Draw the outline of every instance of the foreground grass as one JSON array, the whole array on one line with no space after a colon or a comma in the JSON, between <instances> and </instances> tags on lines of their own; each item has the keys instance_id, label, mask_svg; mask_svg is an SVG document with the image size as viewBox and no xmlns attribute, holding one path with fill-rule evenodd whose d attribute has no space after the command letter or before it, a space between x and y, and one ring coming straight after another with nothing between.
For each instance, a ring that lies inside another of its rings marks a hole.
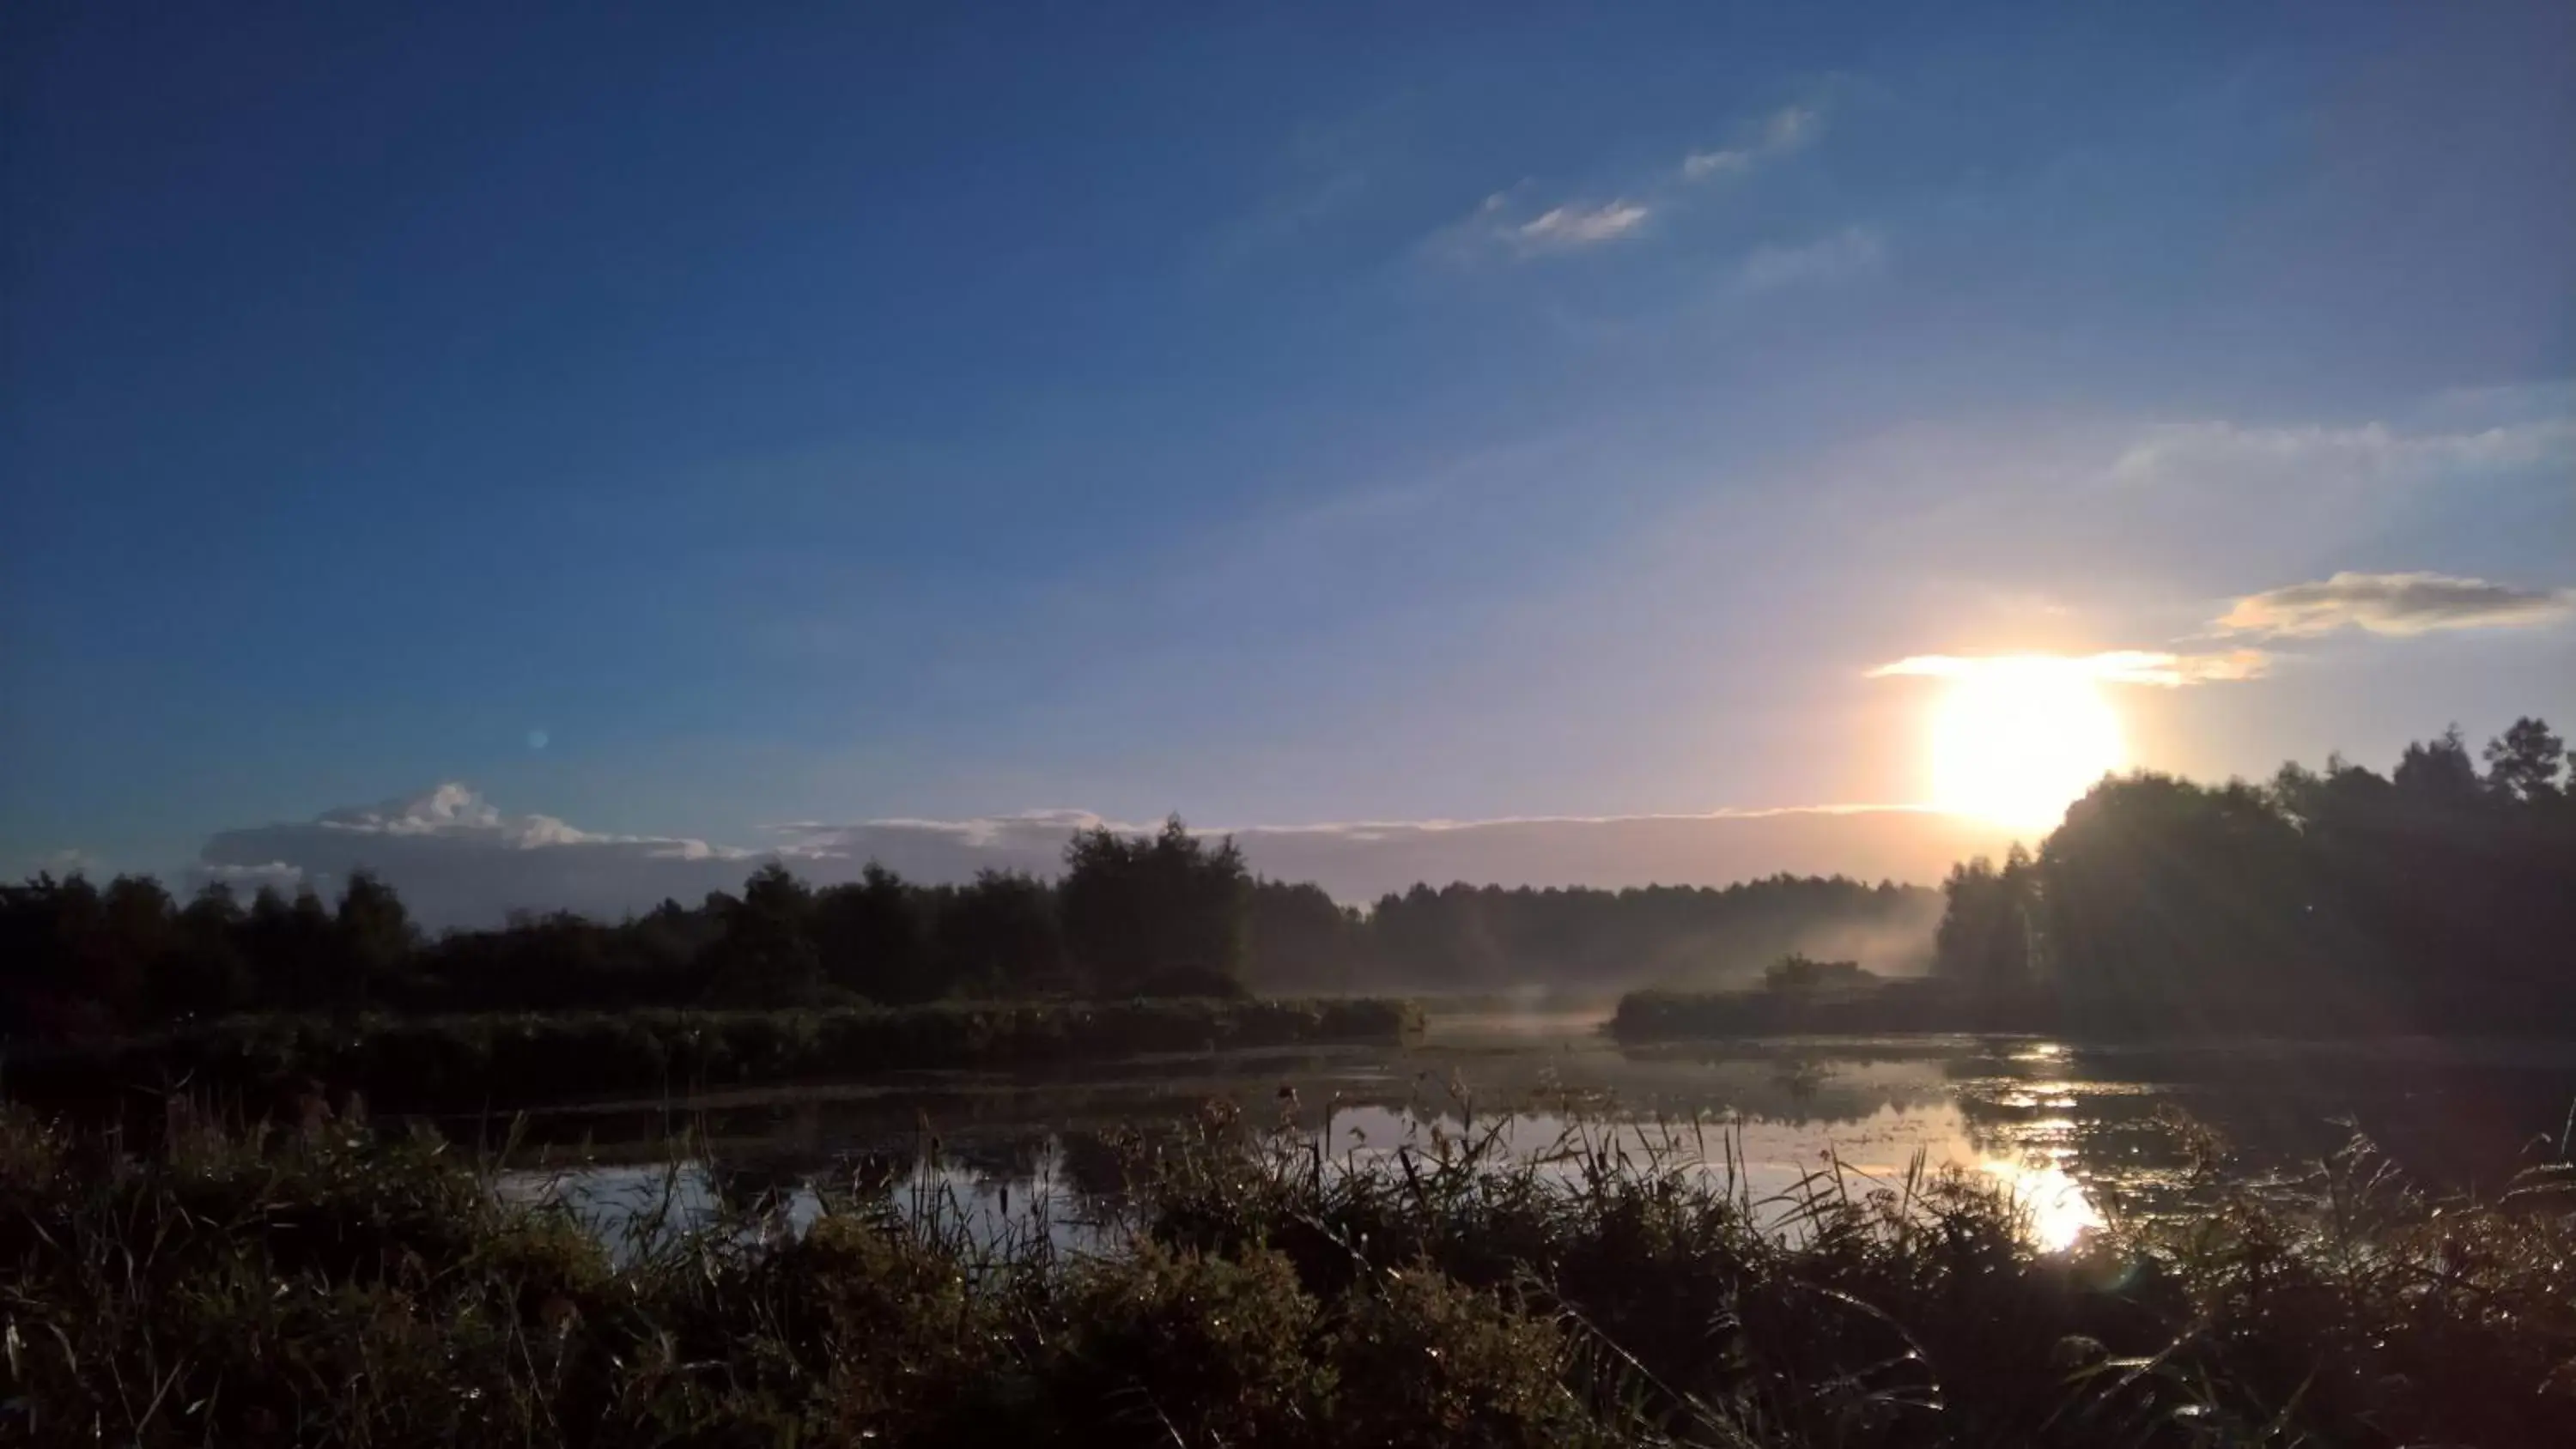
<instances>
[{"instance_id":1,"label":"foreground grass","mask_svg":"<svg viewBox=\"0 0 2576 1449\"><path fill-rule=\"evenodd\" d=\"M2576 1214L2542 1182L2501 1205L2426 1202L2355 1151L2289 1195L2201 1179L2200 1210L2178 1225L2129 1224L2072 1256L2031 1252L2013 1203L1974 1179L1924 1175L1880 1188L1825 1170L1795 1196L1788 1233L1674 1150L1642 1157L1574 1140L1553 1161L1511 1164L1488 1138L1441 1137L1430 1153L1330 1163L1302 1135L1253 1132L1213 1111L1188 1139L1137 1152L1127 1250L1098 1259L1059 1259L1040 1242L977 1246L939 1218L908 1221L847 1198L799 1237L759 1212L698 1232L640 1236L620 1264L558 1211L500 1205L481 1166L428 1136L381 1139L343 1124L300 1132L213 1131L180 1111L151 1154L46 1127L14 1107L0 1117L0 1311L9 1379L0 1442L143 1444L482 1444L1883 1445L2543 1444L2576 1442Z\"/></svg>"},{"instance_id":2,"label":"foreground grass","mask_svg":"<svg viewBox=\"0 0 2576 1449\"><path fill-rule=\"evenodd\" d=\"M914 1007L755 1011L638 1011L426 1017L368 1016L345 1022L294 1016L239 1017L144 1037L35 1051L8 1063L0 1079L21 1100L71 1104L102 1101L119 1092L207 1091L268 1101L310 1091L337 1097L353 1090L385 1110L456 1111L520 1108L575 1099L657 1094L705 1086L800 1082L881 1070L1056 1062L1143 1054L1335 1044L1393 1044L1420 1030L1420 1011L1403 1000L1356 998L1324 1000L1143 1000L1127 1002L943 1003Z\"/></svg>"}]
</instances>

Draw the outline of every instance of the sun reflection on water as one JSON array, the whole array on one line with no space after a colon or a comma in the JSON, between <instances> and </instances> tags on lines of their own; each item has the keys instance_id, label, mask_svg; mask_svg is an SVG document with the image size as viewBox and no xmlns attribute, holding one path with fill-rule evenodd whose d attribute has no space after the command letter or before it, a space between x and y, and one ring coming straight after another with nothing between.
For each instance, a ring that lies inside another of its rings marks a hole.
<instances>
[{"instance_id":1,"label":"sun reflection on water","mask_svg":"<svg viewBox=\"0 0 2576 1449\"><path fill-rule=\"evenodd\" d=\"M1981 1170L2005 1187L2028 1218L2031 1241L2046 1252L2063 1252L2076 1246L2086 1232L2104 1227L2105 1221L2082 1184L2057 1161L2034 1162L1991 1159L1981 1164Z\"/></svg>"}]
</instances>

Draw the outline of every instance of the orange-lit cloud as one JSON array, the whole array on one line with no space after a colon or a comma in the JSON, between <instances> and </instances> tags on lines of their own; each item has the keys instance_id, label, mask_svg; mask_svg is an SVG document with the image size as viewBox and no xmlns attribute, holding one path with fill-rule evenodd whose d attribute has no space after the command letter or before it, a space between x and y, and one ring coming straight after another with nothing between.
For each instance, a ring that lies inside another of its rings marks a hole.
<instances>
[{"instance_id":1,"label":"orange-lit cloud","mask_svg":"<svg viewBox=\"0 0 2576 1449\"><path fill-rule=\"evenodd\" d=\"M2222 652L2189 654L2166 651L2120 650L2084 655L2062 655L2038 653L1983 655L1923 655L1907 657L1870 670L1868 678L1923 677L1954 679L2009 674L2058 673L2105 683L2171 688L2202 683L2243 681L2263 677L2268 671L2271 657L2262 650L2241 649Z\"/></svg>"}]
</instances>

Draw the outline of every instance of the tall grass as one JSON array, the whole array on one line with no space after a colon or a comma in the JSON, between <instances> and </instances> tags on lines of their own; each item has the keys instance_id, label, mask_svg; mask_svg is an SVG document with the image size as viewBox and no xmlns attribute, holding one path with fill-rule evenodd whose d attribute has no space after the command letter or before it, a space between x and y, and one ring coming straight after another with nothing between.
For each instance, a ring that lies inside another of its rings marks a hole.
<instances>
[{"instance_id":1,"label":"tall grass","mask_svg":"<svg viewBox=\"0 0 2576 1449\"><path fill-rule=\"evenodd\" d=\"M340 1120L301 1130L217 1130L182 1108L146 1154L109 1135L65 1132L12 1107L0 1119L0 1315L8 1372L0 1442L163 1444L1968 1445L2576 1443L2576 1210L2547 1174L2488 1204L2426 1199L2358 1145L2295 1184L2248 1185L2213 1164L2193 1183L2197 1210L2174 1218L2125 1219L2073 1254L2035 1251L2018 1204L1985 1180L1921 1170L1878 1184L1825 1164L1779 1202L1755 1202L1698 1132L1572 1134L1550 1155L1507 1157L1493 1127L1441 1132L1426 1150L1332 1158L1312 1133L1256 1128L1215 1109L1181 1139L1131 1145L1132 1191L1117 1252L1074 1257L1035 1235L979 1240L954 1217L829 1188L809 1230L783 1232L767 1199L687 1232L645 1223L614 1253L560 1210L490 1192L494 1166L425 1135L372 1134Z\"/></svg>"},{"instance_id":2,"label":"tall grass","mask_svg":"<svg viewBox=\"0 0 2576 1449\"><path fill-rule=\"evenodd\" d=\"M122 1089L222 1091L266 1100L284 1091L358 1092L384 1110L504 1110L572 1099L657 1094L706 1086L808 1081L872 1071L1056 1062L1143 1054L1331 1044L1393 1043L1420 1029L1420 1012L1407 1001L1358 998L1309 1001L1142 1000L1112 1003L943 1003L918 1007L767 1011L639 1011L427 1017L368 1016L346 1021L296 1016L237 1017L145 1037L23 1053L0 1069L0 1080L21 1099L67 1103L99 1100Z\"/></svg>"}]
</instances>

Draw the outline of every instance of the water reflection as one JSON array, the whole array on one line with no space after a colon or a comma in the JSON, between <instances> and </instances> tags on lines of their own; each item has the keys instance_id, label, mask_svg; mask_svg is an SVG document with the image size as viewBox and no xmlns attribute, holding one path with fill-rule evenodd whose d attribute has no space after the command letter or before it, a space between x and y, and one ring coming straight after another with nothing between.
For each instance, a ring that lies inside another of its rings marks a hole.
<instances>
[{"instance_id":1,"label":"water reflection","mask_svg":"<svg viewBox=\"0 0 2576 1449\"><path fill-rule=\"evenodd\" d=\"M868 1210L926 1226L1002 1256L1042 1242L1061 1255L1108 1251L1115 1233L1104 1207L1116 1197L1113 1185L1084 1186L1064 1168L1071 1156L1051 1140L1028 1158L1023 1172L999 1174L971 1163L924 1156L891 1178L866 1171L836 1171L837 1162L768 1169L777 1183L744 1196L741 1172L730 1164L695 1158L628 1164L587 1162L503 1172L495 1186L505 1200L560 1205L624 1262L719 1221L739 1222L749 1236L799 1236L827 1211Z\"/></svg>"},{"instance_id":2,"label":"water reflection","mask_svg":"<svg viewBox=\"0 0 2576 1449\"><path fill-rule=\"evenodd\" d=\"M2576 1052L2554 1047L2268 1045L2188 1052L2098 1049L2065 1042L1937 1037L1778 1041L1622 1050L1593 1035L1480 1037L1453 1033L1412 1050L1140 1060L1097 1071L1047 1074L923 1074L825 1089L712 1096L683 1106L621 1104L553 1114L529 1124L539 1158L511 1191L557 1191L608 1233L658 1210L673 1221L697 1221L721 1202L773 1201L791 1222L817 1209L816 1184L847 1190L897 1213L941 1212L991 1241L1037 1233L1064 1249L1097 1245L1103 1213L1122 1188L1114 1135L1183 1122L1213 1098L1255 1122L1275 1120L1288 1103L1333 1159L1366 1160L1474 1127L1523 1157L1543 1157L1574 1133L1609 1148L1702 1172L1755 1204L1779 1198L1822 1169L1849 1173L1858 1191L1950 1166L2007 1184L2043 1245L2067 1247L2112 1211L2153 1211L2177 1184L2187 1156L2165 1121L2180 1111L2228 1136L2250 1168L2314 1160L2361 1128L2421 1178L2494 1187L2565 1121L2576 1092ZM721 1176L619 1165L662 1158L681 1131L727 1166Z\"/></svg>"},{"instance_id":3,"label":"water reflection","mask_svg":"<svg viewBox=\"0 0 2576 1449\"><path fill-rule=\"evenodd\" d=\"M730 1212L773 1232L803 1232L831 1201L860 1203L997 1250L1045 1242L1060 1254L1104 1251L1115 1242L1114 1207L1122 1189L1115 1150L1101 1133L1076 1133L990 1144L960 1157L929 1146L899 1173L872 1171L880 1152L849 1160L772 1159L752 1168L699 1157L652 1163L577 1162L508 1172L501 1191L519 1201L558 1201L624 1257ZM1801 1124L1757 1119L1626 1121L1525 1111L1477 1120L1474 1133L1542 1174L1572 1183L1593 1156L1690 1175L1745 1205L1754 1218L1785 1229L1812 1187L1829 1179L1854 1198L1927 1180L1945 1167L1986 1174L2005 1184L2029 1219L2032 1238L2053 1251L2103 1221L2082 1184L2047 1149L2020 1157L1992 1157L1973 1148L1954 1107L1881 1108L1823 1141ZM1469 1124L1463 1117L1361 1105L1309 1133L1334 1171L1364 1170L1401 1152L1453 1151Z\"/></svg>"},{"instance_id":4,"label":"water reflection","mask_svg":"<svg viewBox=\"0 0 2576 1449\"><path fill-rule=\"evenodd\" d=\"M2082 1183L2057 1161L2036 1164L1990 1160L1982 1165L1984 1171L2008 1188L2028 1222L2030 1239L2046 1251L2057 1252L2073 1248L2087 1231L2104 1226L2104 1218Z\"/></svg>"}]
</instances>

